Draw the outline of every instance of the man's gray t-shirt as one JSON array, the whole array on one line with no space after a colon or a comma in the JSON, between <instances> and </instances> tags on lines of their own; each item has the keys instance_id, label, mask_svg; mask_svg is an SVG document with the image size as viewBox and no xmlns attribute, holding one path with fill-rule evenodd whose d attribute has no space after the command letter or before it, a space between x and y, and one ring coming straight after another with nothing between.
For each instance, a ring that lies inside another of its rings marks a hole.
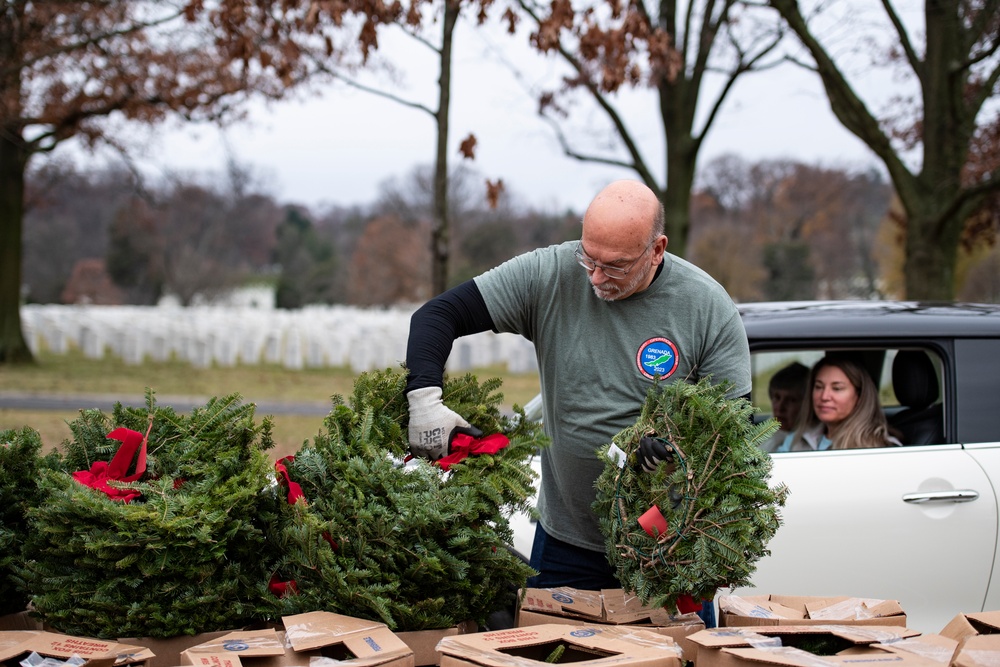
<instances>
[{"instance_id":1,"label":"man's gray t-shirt","mask_svg":"<svg viewBox=\"0 0 1000 667\"><path fill-rule=\"evenodd\" d=\"M575 261L576 240L518 256L474 279L498 331L518 333L535 344L543 396L543 425L553 444L541 454L542 480L538 502L541 525L549 535L579 547L604 552L604 541L591 506L596 497L595 482L604 467L595 452L625 428L634 425L656 375L668 382L711 376L714 382L732 381L731 398L749 393L751 386L748 342L738 311L725 290L702 270L675 256L664 254L664 268L648 289L618 301L604 301L594 294L587 272Z\"/></svg>"}]
</instances>

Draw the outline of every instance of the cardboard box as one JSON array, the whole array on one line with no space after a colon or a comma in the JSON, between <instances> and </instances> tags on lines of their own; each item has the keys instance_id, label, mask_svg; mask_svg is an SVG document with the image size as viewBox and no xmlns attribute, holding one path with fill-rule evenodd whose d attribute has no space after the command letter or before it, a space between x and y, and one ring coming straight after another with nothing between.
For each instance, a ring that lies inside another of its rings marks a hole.
<instances>
[{"instance_id":1,"label":"cardboard box","mask_svg":"<svg viewBox=\"0 0 1000 667\"><path fill-rule=\"evenodd\" d=\"M960 644L970 637L981 635L1000 634L1000 611L982 612L956 615L942 630L940 634L958 641Z\"/></svg>"},{"instance_id":2,"label":"cardboard box","mask_svg":"<svg viewBox=\"0 0 1000 667\"><path fill-rule=\"evenodd\" d=\"M903 640L918 636L918 632L900 626L778 625L717 628L705 630L691 636L690 640L697 646L696 667L763 667L769 665L804 667L845 667L859 663L876 666L882 664L893 667L941 667L941 663L923 655L917 649L905 650L894 646Z\"/></svg>"},{"instance_id":3,"label":"cardboard box","mask_svg":"<svg viewBox=\"0 0 1000 667\"><path fill-rule=\"evenodd\" d=\"M680 649L669 637L627 625L587 625L546 624L448 637L441 640L437 648L441 655L441 667L546 667L546 660L562 651L556 663L586 663L587 667L604 667L609 665L635 667L680 667Z\"/></svg>"},{"instance_id":4,"label":"cardboard box","mask_svg":"<svg viewBox=\"0 0 1000 667\"><path fill-rule=\"evenodd\" d=\"M285 639L274 628L261 630L245 630L224 633L213 639L186 649L180 655L180 664L202 667L282 667L286 665L296 664L286 647ZM304 659L300 664L308 665L308 659Z\"/></svg>"},{"instance_id":5,"label":"cardboard box","mask_svg":"<svg viewBox=\"0 0 1000 667\"><path fill-rule=\"evenodd\" d=\"M907 638L878 645L889 652L912 653L922 656L942 665L946 666L950 665L957 649L959 642L939 634L926 634Z\"/></svg>"},{"instance_id":6,"label":"cardboard box","mask_svg":"<svg viewBox=\"0 0 1000 667\"><path fill-rule=\"evenodd\" d=\"M148 663L148 667L174 667L181 664L181 654L191 647L211 641L225 635L230 632L226 630L188 635L183 635L167 638L140 637L136 638L118 638L119 643L133 644L145 647L151 650L154 656Z\"/></svg>"},{"instance_id":7,"label":"cardboard box","mask_svg":"<svg viewBox=\"0 0 1000 667\"><path fill-rule=\"evenodd\" d=\"M34 630L0 632L0 663L9 661L16 665L33 652L45 657L55 658L64 661L76 655L85 660L86 667L110 667L128 665L144 665L154 656L148 648L97 639L76 637L58 633Z\"/></svg>"},{"instance_id":8,"label":"cardboard box","mask_svg":"<svg viewBox=\"0 0 1000 667\"><path fill-rule=\"evenodd\" d=\"M906 615L898 601L841 596L832 597L768 595L762 596L746 596L724 595L718 599L720 627L732 627L778 625L815 625L819 624L897 626L906 628Z\"/></svg>"},{"instance_id":9,"label":"cardboard box","mask_svg":"<svg viewBox=\"0 0 1000 667\"><path fill-rule=\"evenodd\" d=\"M25 630L43 630L42 624L40 620L29 615L28 611L23 611L17 613L0 616L0 631Z\"/></svg>"},{"instance_id":10,"label":"cardboard box","mask_svg":"<svg viewBox=\"0 0 1000 667\"><path fill-rule=\"evenodd\" d=\"M336 659L348 667L372 667L378 665L386 667L414 667L414 652L384 624L323 611L316 611L282 618L287 642L300 658L302 654L315 655Z\"/></svg>"},{"instance_id":11,"label":"cardboard box","mask_svg":"<svg viewBox=\"0 0 1000 667\"><path fill-rule=\"evenodd\" d=\"M415 667L422 667L437 666L440 662L440 655L436 649L438 642L445 637L478 632L478 625L473 621L466 621L453 627L439 630L405 631L395 633L413 652Z\"/></svg>"},{"instance_id":12,"label":"cardboard box","mask_svg":"<svg viewBox=\"0 0 1000 667\"><path fill-rule=\"evenodd\" d=\"M519 603L515 623L518 628L546 624L588 625L593 624L629 625L670 637L682 650L685 660L693 648L686 638L693 634L706 628L703 622L696 614L673 616L663 608L645 607L636 596L627 594L621 589L607 589L600 591L590 591L563 587L547 589L525 589Z\"/></svg>"},{"instance_id":13,"label":"cardboard box","mask_svg":"<svg viewBox=\"0 0 1000 667\"><path fill-rule=\"evenodd\" d=\"M952 667L989 667L997 664L1000 659L1000 635L994 634L981 634L966 638L956 652L952 662Z\"/></svg>"}]
</instances>

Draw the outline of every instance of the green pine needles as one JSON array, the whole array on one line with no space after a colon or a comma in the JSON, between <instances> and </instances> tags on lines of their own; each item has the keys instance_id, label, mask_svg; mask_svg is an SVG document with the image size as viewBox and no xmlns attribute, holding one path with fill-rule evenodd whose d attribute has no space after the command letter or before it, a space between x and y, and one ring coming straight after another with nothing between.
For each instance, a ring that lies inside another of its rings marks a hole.
<instances>
[{"instance_id":1,"label":"green pine needles","mask_svg":"<svg viewBox=\"0 0 1000 667\"><path fill-rule=\"evenodd\" d=\"M41 497L39 482L43 470L57 466L59 460L51 454L41 458L42 442L38 432L28 427L0 431L0 616L24 611L28 603L28 595L16 572L25 559L24 548L29 532L27 513L30 508L39 504Z\"/></svg>"},{"instance_id":2,"label":"green pine needles","mask_svg":"<svg viewBox=\"0 0 1000 667\"><path fill-rule=\"evenodd\" d=\"M620 432L600 453L606 464L596 483L598 497L594 504L606 541L608 557L625 589L634 591L644 603L676 609L678 598L690 594L696 601L713 598L718 588L747 585L757 561L769 553L766 546L780 525L779 507L784 506L788 491L784 484L770 489L771 459L758 448L779 426L773 419L754 425L752 404L743 399L725 399L729 384L713 385L706 378L694 384L680 381L651 388L636 424ZM673 455L670 462L661 462L652 474L636 466L638 443L643 436L659 437ZM639 518L655 506L667 524L663 532L650 527L651 534L640 525ZM616 448L624 453L622 460L615 456Z\"/></svg>"},{"instance_id":3,"label":"green pine needles","mask_svg":"<svg viewBox=\"0 0 1000 667\"><path fill-rule=\"evenodd\" d=\"M238 394L213 399L187 416L156 405L152 391L148 391L145 408L115 406L111 415L87 409L70 425L74 440L63 443L62 470L47 470L40 479L41 500L28 511L31 532L24 550L29 556L20 572L36 615L55 630L74 635L107 638L147 636L166 637L237 628L254 621L273 618L276 605L266 586L277 556L263 528L273 522L281 500L274 485L273 464L264 452L273 445L270 421L255 425L253 404L244 404ZM148 435L148 470L137 482L109 482L109 486L132 488L141 494L127 503L74 480L72 472L90 469L96 461L110 461L122 443L107 438L108 433L121 426Z\"/></svg>"},{"instance_id":4,"label":"green pine needles","mask_svg":"<svg viewBox=\"0 0 1000 667\"><path fill-rule=\"evenodd\" d=\"M503 433L511 443L494 455L472 455L445 471L421 458L403 463L408 453L405 373L389 369L365 373L357 378L350 406L338 396L321 432L287 463L290 478L301 486L306 501L286 506L282 514L280 580L294 583L294 592L282 598L284 614L323 610L379 621L398 631L446 628L468 619L483 623L490 613L508 606L533 571L507 548L513 538L508 518L516 511L529 510L534 476L528 460L546 442L537 423L527 421L519 407L513 418L500 414L500 379L489 379L480 384L473 375L446 380L443 393L445 403L486 434Z\"/></svg>"}]
</instances>

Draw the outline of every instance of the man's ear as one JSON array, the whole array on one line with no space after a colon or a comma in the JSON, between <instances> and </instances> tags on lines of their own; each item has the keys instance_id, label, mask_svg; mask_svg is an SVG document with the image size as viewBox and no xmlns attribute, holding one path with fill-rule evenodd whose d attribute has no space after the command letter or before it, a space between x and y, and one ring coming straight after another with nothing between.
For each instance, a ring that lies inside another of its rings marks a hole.
<instances>
[{"instance_id":1,"label":"man's ear","mask_svg":"<svg viewBox=\"0 0 1000 667\"><path fill-rule=\"evenodd\" d=\"M662 259L663 254L665 253L669 243L668 237L661 234L654 244L653 249L653 255L655 259Z\"/></svg>"}]
</instances>

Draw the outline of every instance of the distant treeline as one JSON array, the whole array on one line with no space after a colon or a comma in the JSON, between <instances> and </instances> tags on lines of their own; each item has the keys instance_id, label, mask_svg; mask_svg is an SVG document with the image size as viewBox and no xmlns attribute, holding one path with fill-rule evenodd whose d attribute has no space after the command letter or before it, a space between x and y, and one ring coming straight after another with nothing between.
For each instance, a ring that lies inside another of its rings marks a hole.
<instances>
[{"instance_id":1,"label":"distant treeline","mask_svg":"<svg viewBox=\"0 0 1000 667\"><path fill-rule=\"evenodd\" d=\"M251 174L236 167L215 177L182 176L158 183L141 182L126 169L87 170L51 162L29 174L24 233L23 297L27 302L152 304L169 293L185 304L254 282L274 285L278 307L295 308L310 304L385 305L422 302L430 296L430 256L431 194L428 168L418 168L406 177L387 182L371 205L317 209L281 202L256 184ZM692 207L691 238L687 257L713 275L740 301L824 298L893 298L901 291L902 223L894 212L892 188L881 174L775 160L752 163L730 155L707 163L700 172ZM517 193L504 193L494 209L487 204L484 181L464 168L451 177L450 283L457 284L526 250L579 238L581 211L542 212L517 203ZM996 248L979 248L962 260L960 299L1000 301L1000 262Z\"/></svg>"}]
</instances>

